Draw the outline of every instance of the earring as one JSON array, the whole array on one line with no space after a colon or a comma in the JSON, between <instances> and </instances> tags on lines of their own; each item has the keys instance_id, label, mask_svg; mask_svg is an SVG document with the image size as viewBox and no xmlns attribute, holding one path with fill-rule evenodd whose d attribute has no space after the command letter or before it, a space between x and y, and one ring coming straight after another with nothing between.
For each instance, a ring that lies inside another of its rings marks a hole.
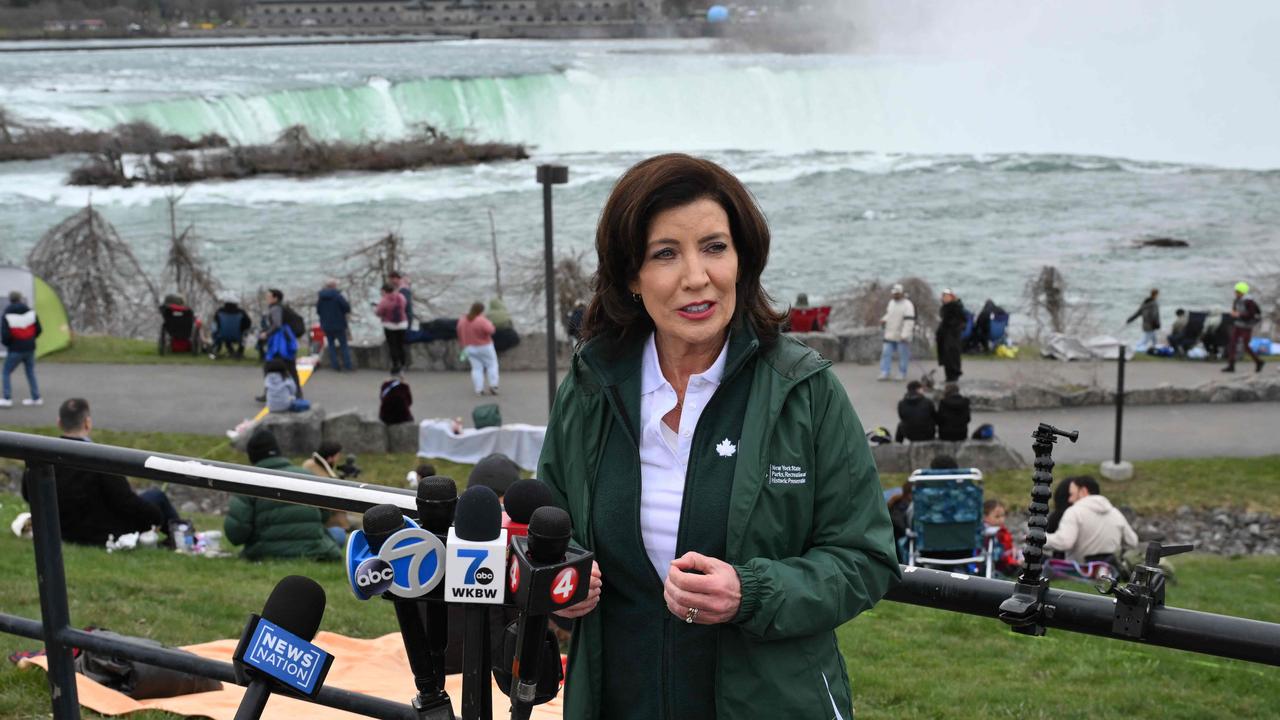
<instances>
[{"instance_id":1,"label":"earring","mask_svg":"<svg viewBox=\"0 0 1280 720\"><path fill-rule=\"evenodd\" d=\"M640 294L636 293L632 293L632 298L633 302L638 303L642 302L642 298Z\"/></svg>"}]
</instances>

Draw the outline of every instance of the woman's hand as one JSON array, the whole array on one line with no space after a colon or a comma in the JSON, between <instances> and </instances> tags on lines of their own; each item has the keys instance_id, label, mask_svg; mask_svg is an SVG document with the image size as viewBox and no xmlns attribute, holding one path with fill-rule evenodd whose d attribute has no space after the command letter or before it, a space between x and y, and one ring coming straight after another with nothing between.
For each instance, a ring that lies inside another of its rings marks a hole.
<instances>
[{"instance_id":1,"label":"woman's hand","mask_svg":"<svg viewBox=\"0 0 1280 720\"><path fill-rule=\"evenodd\" d=\"M700 624L713 624L729 622L737 615L741 602L741 583L736 571L724 561L694 552L690 552L672 562L664 587L664 596L669 610L681 620L687 620L691 608L698 608L693 622Z\"/></svg>"},{"instance_id":2,"label":"woman's hand","mask_svg":"<svg viewBox=\"0 0 1280 720\"><path fill-rule=\"evenodd\" d=\"M569 619L575 619L583 616L593 611L599 602L602 586L602 575L597 562L593 561L588 596L584 601L554 613L555 615Z\"/></svg>"}]
</instances>

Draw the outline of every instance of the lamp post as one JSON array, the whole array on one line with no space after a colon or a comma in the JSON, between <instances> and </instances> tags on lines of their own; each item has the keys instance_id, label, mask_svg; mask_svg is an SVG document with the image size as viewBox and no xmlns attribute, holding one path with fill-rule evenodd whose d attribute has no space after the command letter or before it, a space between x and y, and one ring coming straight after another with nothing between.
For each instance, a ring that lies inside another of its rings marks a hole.
<instances>
[{"instance_id":1,"label":"lamp post","mask_svg":"<svg viewBox=\"0 0 1280 720\"><path fill-rule=\"evenodd\" d=\"M544 264L546 303L546 328L548 391L548 414L553 406L557 386L555 312L555 287L553 242L552 185L568 183L568 166L545 164L537 167L537 180L543 188L544 232Z\"/></svg>"}]
</instances>

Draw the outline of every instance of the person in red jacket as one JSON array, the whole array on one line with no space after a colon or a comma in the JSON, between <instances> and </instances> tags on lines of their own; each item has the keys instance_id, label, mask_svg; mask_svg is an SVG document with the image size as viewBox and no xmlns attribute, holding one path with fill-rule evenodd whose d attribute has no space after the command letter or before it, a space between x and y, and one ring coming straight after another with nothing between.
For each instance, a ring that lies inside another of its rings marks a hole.
<instances>
[{"instance_id":1,"label":"person in red jacket","mask_svg":"<svg viewBox=\"0 0 1280 720\"><path fill-rule=\"evenodd\" d=\"M38 406L43 404L35 375L35 362L36 338L41 334L42 329L35 311L26 305L20 292L14 291L9 294L9 303L0 319L0 339L7 351L3 367L3 397L0 401L0 407L12 407L10 375L20 363L24 366L31 397L23 400L23 406Z\"/></svg>"},{"instance_id":2,"label":"person in red jacket","mask_svg":"<svg viewBox=\"0 0 1280 720\"><path fill-rule=\"evenodd\" d=\"M1021 569L1021 561L1011 533L1005 524L1006 509L1002 502L996 499L991 499L984 502L984 525L988 533L995 531L995 569L1000 573L1007 576L1017 575Z\"/></svg>"}]
</instances>

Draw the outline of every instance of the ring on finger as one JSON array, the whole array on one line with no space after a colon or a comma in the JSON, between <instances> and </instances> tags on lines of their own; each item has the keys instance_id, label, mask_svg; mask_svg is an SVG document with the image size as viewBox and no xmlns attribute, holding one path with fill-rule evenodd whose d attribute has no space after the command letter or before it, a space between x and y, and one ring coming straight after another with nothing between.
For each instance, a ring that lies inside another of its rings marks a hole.
<instances>
[{"instance_id":1,"label":"ring on finger","mask_svg":"<svg viewBox=\"0 0 1280 720\"><path fill-rule=\"evenodd\" d=\"M700 611L699 608L693 607L689 607L687 611L684 619L687 624L693 624L697 617Z\"/></svg>"}]
</instances>

